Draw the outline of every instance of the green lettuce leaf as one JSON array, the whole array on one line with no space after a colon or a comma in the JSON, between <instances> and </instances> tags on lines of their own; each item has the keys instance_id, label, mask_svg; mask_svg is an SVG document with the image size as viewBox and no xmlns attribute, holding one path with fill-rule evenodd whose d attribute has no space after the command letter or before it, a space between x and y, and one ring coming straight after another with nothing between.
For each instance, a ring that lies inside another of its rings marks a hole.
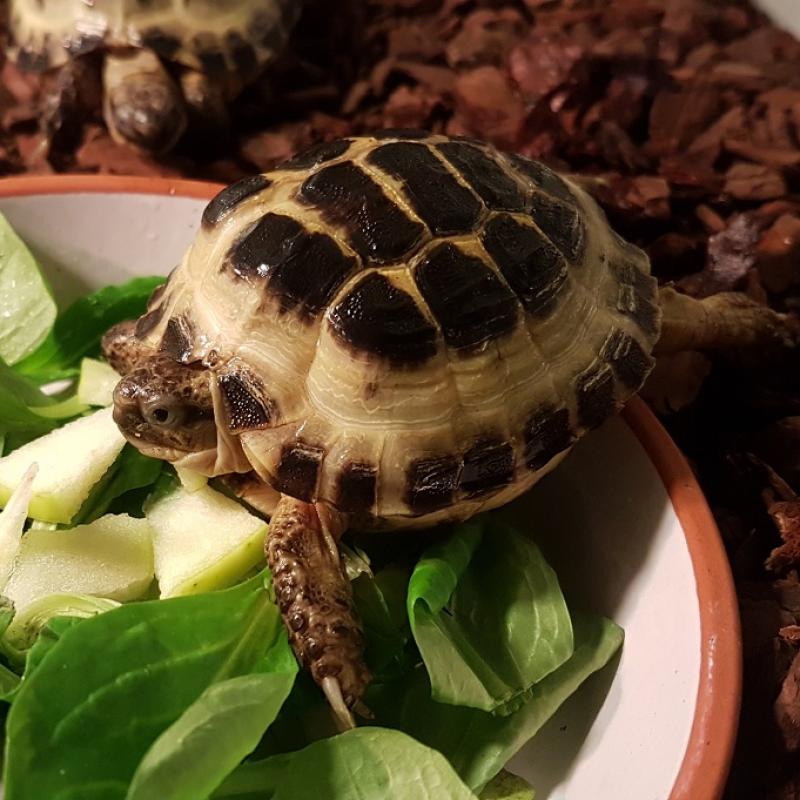
<instances>
[{"instance_id":1,"label":"green lettuce leaf","mask_svg":"<svg viewBox=\"0 0 800 800\"><path fill-rule=\"evenodd\" d=\"M512 756L537 733L540 728L589 675L603 667L619 649L623 639L622 629L610 620L600 617L573 614L575 648L572 657L557 670L532 687L524 704L511 714L501 716L476 709L434 702L431 698L431 686L425 668L419 668L405 680L373 687L367 692L366 704L375 714L377 723L400 729L422 742L444 754L467 785L478 793L501 770Z\"/></svg>"},{"instance_id":2,"label":"green lettuce leaf","mask_svg":"<svg viewBox=\"0 0 800 800\"><path fill-rule=\"evenodd\" d=\"M142 277L133 279L123 284L107 286L76 301L58 316L49 334L35 351L15 366L21 373L41 383L65 377L77 376L81 359L98 353L101 337L113 324L140 316L145 310L147 300L155 288L164 282L164 277Z\"/></svg>"},{"instance_id":3,"label":"green lettuce leaf","mask_svg":"<svg viewBox=\"0 0 800 800\"><path fill-rule=\"evenodd\" d=\"M513 709L513 702L572 656L573 637L569 613L556 576L533 541L487 516L458 526L453 536L427 550L415 568L408 587L408 613L415 639L430 677L433 697L436 701L503 713Z\"/></svg>"},{"instance_id":4,"label":"green lettuce leaf","mask_svg":"<svg viewBox=\"0 0 800 800\"><path fill-rule=\"evenodd\" d=\"M56 317L56 306L36 261L27 247L11 227L5 217L0 213L0 358L13 365L33 351L44 340L51 328Z\"/></svg>"},{"instance_id":5,"label":"green lettuce leaf","mask_svg":"<svg viewBox=\"0 0 800 800\"><path fill-rule=\"evenodd\" d=\"M21 685L8 717L4 771L6 800L77 798L123 799L138 765L152 744L213 684L262 670L266 664L286 663L290 655L266 658L273 648L289 648L272 592L265 588L268 572L229 590L202 595L130 604L83 621L66 630Z\"/></svg>"},{"instance_id":6,"label":"green lettuce leaf","mask_svg":"<svg viewBox=\"0 0 800 800\"><path fill-rule=\"evenodd\" d=\"M244 765L222 784L214 798L237 798L241 800L298 800L302 798L324 798L332 800L411 800L475 800L475 795L463 784L442 755L400 732L381 728L363 727L312 744L298 752Z\"/></svg>"},{"instance_id":7,"label":"green lettuce leaf","mask_svg":"<svg viewBox=\"0 0 800 800\"><path fill-rule=\"evenodd\" d=\"M410 571L400 567L384 568L376 574L359 574L351 583L355 604L365 632L365 659L374 676L380 678L402 674L407 667L406 647L410 633L404 605Z\"/></svg>"},{"instance_id":8,"label":"green lettuce leaf","mask_svg":"<svg viewBox=\"0 0 800 800\"><path fill-rule=\"evenodd\" d=\"M486 786L480 794L480 800L534 800L535 791L525 780L505 770L501 770Z\"/></svg>"},{"instance_id":9,"label":"green lettuce leaf","mask_svg":"<svg viewBox=\"0 0 800 800\"><path fill-rule=\"evenodd\" d=\"M291 689L298 668L293 660L291 671L245 675L213 684L160 736L145 755L134 776L125 800L193 800L208 796L237 765L254 749L265 730L273 721Z\"/></svg>"},{"instance_id":10,"label":"green lettuce leaf","mask_svg":"<svg viewBox=\"0 0 800 800\"><path fill-rule=\"evenodd\" d=\"M4 452L8 452L15 447L51 431L60 424L59 419L44 417L33 409L48 407L53 403L52 399L43 394L36 385L18 374L0 358L0 433L9 439L10 446L4 447Z\"/></svg>"}]
</instances>

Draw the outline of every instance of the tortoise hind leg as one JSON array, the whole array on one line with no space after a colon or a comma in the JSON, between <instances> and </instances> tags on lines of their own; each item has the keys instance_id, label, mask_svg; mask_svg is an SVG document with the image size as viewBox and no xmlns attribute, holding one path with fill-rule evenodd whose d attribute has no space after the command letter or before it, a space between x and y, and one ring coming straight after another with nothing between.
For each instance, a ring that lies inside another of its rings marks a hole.
<instances>
[{"instance_id":1,"label":"tortoise hind leg","mask_svg":"<svg viewBox=\"0 0 800 800\"><path fill-rule=\"evenodd\" d=\"M147 50L132 50L112 53L106 57L103 74L104 94L103 112L111 135L118 142L131 144L144 150L157 154L166 152L175 144L184 132L187 121L185 105L179 89L155 54Z\"/></svg>"},{"instance_id":2,"label":"tortoise hind leg","mask_svg":"<svg viewBox=\"0 0 800 800\"><path fill-rule=\"evenodd\" d=\"M323 690L334 712L338 726L342 729L355 727L349 709L360 700L370 676L363 659L363 634L353 606L351 587L340 562L336 541L345 528L343 517L324 506L309 504L284 495L280 500L271 519L266 546L267 558L272 574L278 604L297 658Z\"/></svg>"},{"instance_id":3,"label":"tortoise hind leg","mask_svg":"<svg viewBox=\"0 0 800 800\"><path fill-rule=\"evenodd\" d=\"M69 169L73 155L82 138L85 122L98 111L101 103L100 69L97 54L90 54L69 61L53 75L43 97L40 119L40 126L44 136L42 151L56 169Z\"/></svg>"},{"instance_id":4,"label":"tortoise hind leg","mask_svg":"<svg viewBox=\"0 0 800 800\"><path fill-rule=\"evenodd\" d=\"M222 79L215 78L197 70L192 70L187 68L182 71L179 78L183 96L187 106L190 118L198 123L201 128L218 131L228 131L230 125L225 84Z\"/></svg>"}]
</instances>

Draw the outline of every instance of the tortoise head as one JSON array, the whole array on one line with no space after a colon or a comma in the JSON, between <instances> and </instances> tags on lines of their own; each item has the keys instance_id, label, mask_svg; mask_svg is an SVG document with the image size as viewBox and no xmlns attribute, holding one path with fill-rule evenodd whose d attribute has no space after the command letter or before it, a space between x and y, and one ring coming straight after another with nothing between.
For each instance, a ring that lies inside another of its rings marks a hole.
<instances>
[{"instance_id":1,"label":"tortoise head","mask_svg":"<svg viewBox=\"0 0 800 800\"><path fill-rule=\"evenodd\" d=\"M120 381L114 392L114 419L124 436L145 455L170 461L174 461L190 453L216 448L217 438L209 370L201 364L183 364L161 354L150 356L138 362L135 368Z\"/></svg>"}]
</instances>

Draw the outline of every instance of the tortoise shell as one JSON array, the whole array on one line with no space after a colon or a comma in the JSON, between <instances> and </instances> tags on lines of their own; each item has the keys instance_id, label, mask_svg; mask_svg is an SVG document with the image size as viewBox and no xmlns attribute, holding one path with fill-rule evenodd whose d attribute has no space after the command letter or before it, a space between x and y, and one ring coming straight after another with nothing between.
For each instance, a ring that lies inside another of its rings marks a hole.
<instances>
[{"instance_id":1,"label":"tortoise shell","mask_svg":"<svg viewBox=\"0 0 800 800\"><path fill-rule=\"evenodd\" d=\"M638 390L653 364L650 354L661 322L647 255L612 232L600 208L578 185L541 164L474 141L413 132L386 132L322 144L267 173L244 179L221 192L206 207L194 245L136 326L139 338L180 362L203 362L211 369L219 442L212 464L195 455L183 461L211 475L253 469L277 491L308 501L323 501L356 516L362 526L421 525L468 516L511 500L555 466L583 433L597 426Z\"/></svg>"},{"instance_id":2,"label":"tortoise shell","mask_svg":"<svg viewBox=\"0 0 800 800\"><path fill-rule=\"evenodd\" d=\"M298 18L302 4L297 0L139 0L9 0L9 53L23 69L41 71L60 66L71 58L104 47L150 48L162 57L211 74L234 72L247 76L275 57L287 40L289 32Z\"/></svg>"}]
</instances>

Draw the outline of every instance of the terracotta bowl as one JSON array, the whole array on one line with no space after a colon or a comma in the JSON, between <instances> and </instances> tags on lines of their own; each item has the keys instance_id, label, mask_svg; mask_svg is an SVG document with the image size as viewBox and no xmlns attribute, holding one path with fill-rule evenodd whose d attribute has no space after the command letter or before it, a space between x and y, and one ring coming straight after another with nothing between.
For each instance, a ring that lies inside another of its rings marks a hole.
<instances>
[{"instance_id":1,"label":"terracotta bowl","mask_svg":"<svg viewBox=\"0 0 800 800\"><path fill-rule=\"evenodd\" d=\"M737 729L741 679L739 618L731 576L719 535L701 491L683 457L660 424L641 401L634 400L625 412L582 440L560 468L505 512L538 538L558 572L571 603L606 614L625 627L626 641L619 659L589 680L509 766L529 779L537 789L537 800L552 798L575 800L710 800L722 794ZM0 180L0 209L41 259L61 305L87 290L142 274L165 273L177 263L196 231L204 204L218 187L205 184L145 179L82 177Z\"/></svg>"}]
</instances>

